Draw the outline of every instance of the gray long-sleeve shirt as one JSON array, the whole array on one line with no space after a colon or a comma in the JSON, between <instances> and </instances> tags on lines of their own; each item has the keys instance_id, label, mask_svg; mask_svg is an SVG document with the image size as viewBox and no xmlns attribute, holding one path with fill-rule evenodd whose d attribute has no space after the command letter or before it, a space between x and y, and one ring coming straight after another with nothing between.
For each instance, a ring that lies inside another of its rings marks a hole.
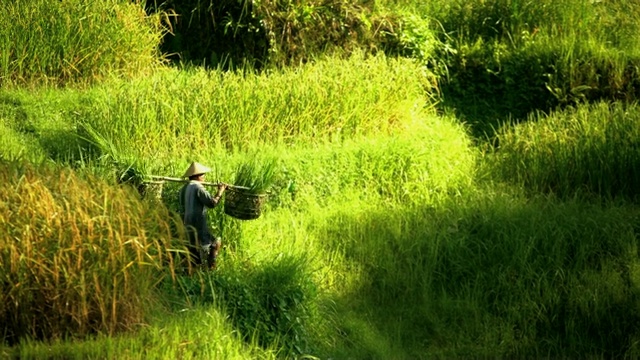
<instances>
[{"instance_id":1,"label":"gray long-sleeve shirt","mask_svg":"<svg viewBox=\"0 0 640 360\"><path fill-rule=\"evenodd\" d=\"M195 228L201 245L209 245L212 241L212 236L207 221L207 208L213 208L219 203L204 187L200 182L192 180L181 189L180 194L180 205L184 213L183 221L186 226Z\"/></svg>"}]
</instances>

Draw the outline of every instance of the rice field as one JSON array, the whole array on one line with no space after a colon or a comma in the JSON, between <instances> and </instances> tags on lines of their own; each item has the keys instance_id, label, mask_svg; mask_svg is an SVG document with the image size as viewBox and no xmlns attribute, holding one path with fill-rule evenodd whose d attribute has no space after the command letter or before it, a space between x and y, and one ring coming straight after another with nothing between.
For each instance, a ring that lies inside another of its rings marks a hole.
<instances>
[{"instance_id":1,"label":"rice field","mask_svg":"<svg viewBox=\"0 0 640 360\"><path fill-rule=\"evenodd\" d=\"M97 57L57 52L35 42L24 54L57 54L63 61L19 55L19 45L46 28L47 21L32 25L21 16L10 26L0 26L0 37L16 32L23 37L4 44L0 96L0 267L2 343L0 357L37 358L413 359L420 358L504 357L634 358L640 355L640 263L638 259L638 118L640 110L632 99L635 72L620 70L633 62L634 47L614 58L615 49L634 43L627 35L636 25L615 18L614 8L634 12L623 3L571 2L571 13L548 2L484 1L417 4L410 2L375 2L376 16L408 8L436 14L451 43L419 44L417 39L443 40L426 16L402 23L404 47L433 53L403 57L355 51L348 56L319 56L299 66L231 71L184 66L160 66L157 54L149 57L161 31L138 20L140 7L113 0L102 5L111 17L92 10L93 2L65 1L59 8L21 2L0 5L15 14L30 10L56 19L49 30L59 29L61 45L89 51ZM178 178L193 160L213 168L206 181L257 186L269 195L258 220L240 220L225 214L224 203L207 214L213 230L224 242L215 273L188 267L177 196L182 183L164 182L159 198L140 191L150 174ZM538 53L548 55L551 43L566 51L557 76L545 84L563 86L540 90L563 106L528 112L525 118L483 120L475 97L457 99L470 107L450 109L451 87L461 86L473 62L486 55L505 72L477 76L487 93L505 91L496 76L519 75L531 80L545 66L528 62ZM110 53L111 48L91 45L97 38L118 36L123 27L141 44L133 50ZM599 19L608 25L587 40L577 35ZM589 98L609 91L621 95L618 100ZM478 126L496 125L492 134L478 135ZM601 75L607 78L588 89L579 87ZM543 19L554 19L555 25L533 29ZM560 35L565 24L579 24L568 34ZM93 26L104 15L111 26ZM479 15L494 22L492 27L484 26ZM487 38L497 42L479 51ZM90 11L81 21L74 11ZM134 186L122 182L129 176Z\"/></svg>"}]
</instances>

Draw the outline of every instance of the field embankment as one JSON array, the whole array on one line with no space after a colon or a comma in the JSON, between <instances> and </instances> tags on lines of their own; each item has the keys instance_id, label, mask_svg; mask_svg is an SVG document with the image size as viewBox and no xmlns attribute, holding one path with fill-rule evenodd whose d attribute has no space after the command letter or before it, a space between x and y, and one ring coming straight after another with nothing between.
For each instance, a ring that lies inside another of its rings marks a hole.
<instances>
[{"instance_id":1,"label":"field embankment","mask_svg":"<svg viewBox=\"0 0 640 360\"><path fill-rule=\"evenodd\" d=\"M31 150L24 155L32 159L52 158L71 163L88 157L93 159L105 156L126 156L147 159L153 158L166 162L184 158L209 157L218 152L244 151L266 145L294 145L340 141L349 138L391 134L404 131L419 121L424 107L433 106L423 93L434 86L434 78L410 60L355 56L348 60L330 59L299 69L287 69L273 73L231 73L219 71L164 69L151 76L130 81L116 80L84 90L13 90L0 92L0 110L4 114L3 135L6 143L16 145L4 150L10 154L18 154L25 145Z\"/></svg>"}]
</instances>

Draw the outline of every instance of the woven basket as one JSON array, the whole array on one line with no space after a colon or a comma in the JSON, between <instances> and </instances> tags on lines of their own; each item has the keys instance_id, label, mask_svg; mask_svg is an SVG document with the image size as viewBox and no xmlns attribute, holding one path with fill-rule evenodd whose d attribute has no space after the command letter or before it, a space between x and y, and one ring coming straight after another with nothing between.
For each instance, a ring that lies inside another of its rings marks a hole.
<instances>
[{"instance_id":1,"label":"woven basket","mask_svg":"<svg viewBox=\"0 0 640 360\"><path fill-rule=\"evenodd\" d=\"M137 188L143 198L149 198L158 199L158 200L162 198L162 193L163 189L164 181L145 181Z\"/></svg>"},{"instance_id":2,"label":"woven basket","mask_svg":"<svg viewBox=\"0 0 640 360\"><path fill-rule=\"evenodd\" d=\"M248 189L243 187L233 186L235 187L230 187L225 191L224 212L228 215L241 220L248 220L257 219L261 214L261 209L266 200L267 196L266 194L256 194L248 191Z\"/></svg>"}]
</instances>

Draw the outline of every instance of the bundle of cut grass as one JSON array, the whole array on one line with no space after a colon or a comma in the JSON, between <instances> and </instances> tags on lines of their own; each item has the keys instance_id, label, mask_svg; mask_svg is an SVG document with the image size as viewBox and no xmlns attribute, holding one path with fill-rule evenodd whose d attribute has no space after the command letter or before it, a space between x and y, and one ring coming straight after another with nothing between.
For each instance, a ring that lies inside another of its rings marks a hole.
<instances>
[{"instance_id":1,"label":"bundle of cut grass","mask_svg":"<svg viewBox=\"0 0 640 360\"><path fill-rule=\"evenodd\" d=\"M239 219L244 220L256 219L261 215L262 207L266 200L268 190L274 182L277 164L275 160L270 160L263 163L254 160L249 162L242 164L237 168L234 183L226 192L224 210L226 214Z\"/></svg>"}]
</instances>

